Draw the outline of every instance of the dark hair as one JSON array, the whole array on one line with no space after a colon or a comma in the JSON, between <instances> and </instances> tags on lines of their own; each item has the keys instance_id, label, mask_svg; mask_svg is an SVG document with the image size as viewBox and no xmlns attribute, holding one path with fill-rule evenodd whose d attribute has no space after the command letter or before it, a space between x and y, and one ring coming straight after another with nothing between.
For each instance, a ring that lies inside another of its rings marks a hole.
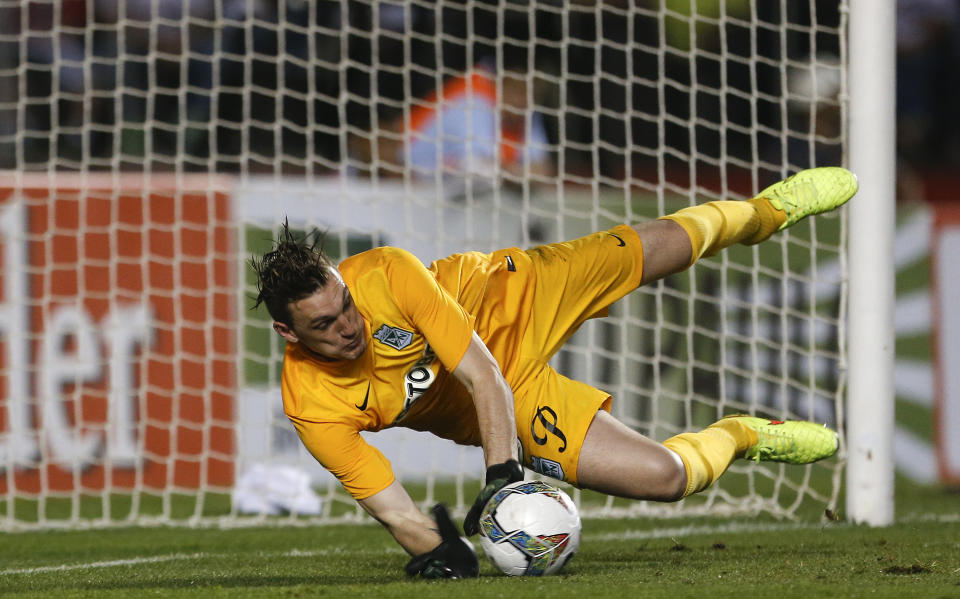
<instances>
[{"instance_id":1,"label":"dark hair","mask_svg":"<svg viewBox=\"0 0 960 599\"><path fill-rule=\"evenodd\" d=\"M326 285L331 276L330 269L335 266L322 249L323 235L315 231L311 234L299 239L290 231L288 221L285 220L272 250L266 253L260 258L253 256L250 263L257 276L258 293L253 309L264 303L272 319L290 326L293 324L289 308L289 304L309 296Z\"/></svg>"}]
</instances>

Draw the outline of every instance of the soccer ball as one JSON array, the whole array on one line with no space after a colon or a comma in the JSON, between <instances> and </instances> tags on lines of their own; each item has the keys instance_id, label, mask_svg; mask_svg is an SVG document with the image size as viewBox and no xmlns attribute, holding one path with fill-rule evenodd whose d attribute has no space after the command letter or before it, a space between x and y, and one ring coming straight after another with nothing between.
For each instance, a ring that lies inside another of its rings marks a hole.
<instances>
[{"instance_id":1,"label":"soccer ball","mask_svg":"<svg viewBox=\"0 0 960 599\"><path fill-rule=\"evenodd\" d=\"M479 521L482 547L489 560L499 569L510 576L539 576L558 572L576 552L580 541L581 523L577 508L568 495L558 488L541 481L522 481L506 485L490 499L481 513Z\"/></svg>"}]
</instances>

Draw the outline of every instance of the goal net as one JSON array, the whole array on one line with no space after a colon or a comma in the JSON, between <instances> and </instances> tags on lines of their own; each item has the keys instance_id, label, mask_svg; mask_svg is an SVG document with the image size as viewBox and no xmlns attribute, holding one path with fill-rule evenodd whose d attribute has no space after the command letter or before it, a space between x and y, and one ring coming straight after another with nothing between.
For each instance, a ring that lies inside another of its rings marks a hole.
<instances>
[{"instance_id":1,"label":"goal net","mask_svg":"<svg viewBox=\"0 0 960 599\"><path fill-rule=\"evenodd\" d=\"M283 347L264 310L251 310L255 284L247 259L268 247L285 218L300 233L325 232L328 252L337 258L388 243L408 249L426 263L460 250L489 250L561 240L718 198L743 199L799 168L845 163L846 1L458 2L284 1L244 0L44 1L0 2L0 517L0 529L161 522L294 522L362 517L354 503L304 450L283 413L278 389ZM655 440L705 426L729 412L815 420L843 430L845 222L842 213L809 219L759 246L734 248L621 300L609 317L586 324L553 360L560 372L611 392L615 416ZM659 505L574 493L585 513L597 515L744 513L816 518L835 509L843 461L842 457L804 468L739 463L709 491L677 504ZM442 499L462 511L475 495L483 470L481 453L420 433L391 428L365 437L389 457L398 476L423 506Z\"/></svg>"}]
</instances>

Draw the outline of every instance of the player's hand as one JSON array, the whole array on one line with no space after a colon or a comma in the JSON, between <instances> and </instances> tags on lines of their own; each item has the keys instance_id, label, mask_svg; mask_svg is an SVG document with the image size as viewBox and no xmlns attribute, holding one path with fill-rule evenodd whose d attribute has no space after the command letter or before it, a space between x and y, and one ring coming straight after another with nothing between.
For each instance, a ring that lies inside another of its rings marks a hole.
<instances>
[{"instance_id":1,"label":"player's hand","mask_svg":"<svg viewBox=\"0 0 960 599\"><path fill-rule=\"evenodd\" d=\"M479 532L479 519L482 511L487 502L502 488L510 483L522 481L524 477L523 468L517 460L512 459L502 463L493 465L487 468L485 485L474 502L465 518L463 528L466 535L471 536Z\"/></svg>"},{"instance_id":2,"label":"player's hand","mask_svg":"<svg viewBox=\"0 0 960 599\"><path fill-rule=\"evenodd\" d=\"M436 504L432 510L442 541L440 545L431 551L414 557L405 566L406 573L410 576L419 575L427 579L447 578L456 579L477 577L479 572L479 563L473 546L466 538L462 537L452 521L446 508L443 504Z\"/></svg>"}]
</instances>

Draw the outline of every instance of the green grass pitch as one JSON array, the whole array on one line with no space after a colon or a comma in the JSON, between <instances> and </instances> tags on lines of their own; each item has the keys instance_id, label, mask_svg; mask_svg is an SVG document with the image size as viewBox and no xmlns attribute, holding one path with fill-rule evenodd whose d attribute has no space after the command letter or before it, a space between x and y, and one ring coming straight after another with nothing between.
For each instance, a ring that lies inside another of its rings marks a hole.
<instances>
[{"instance_id":1,"label":"green grass pitch","mask_svg":"<svg viewBox=\"0 0 960 599\"><path fill-rule=\"evenodd\" d=\"M21 597L315 597L319 596L406 597L481 597L542 596L703 598L708 597L838 597L912 597L935 598L960 597L960 503L957 496L935 488L913 486L899 480L897 524L884 528L867 528L838 522L778 521L771 518L586 519L580 551L559 576L526 579L503 577L483 558L480 579L464 581L424 581L406 578L401 569L407 558L384 530L374 524L208 529L169 527L11 533L0 535L0 594Z\"/></svg>"}]
</instances>

